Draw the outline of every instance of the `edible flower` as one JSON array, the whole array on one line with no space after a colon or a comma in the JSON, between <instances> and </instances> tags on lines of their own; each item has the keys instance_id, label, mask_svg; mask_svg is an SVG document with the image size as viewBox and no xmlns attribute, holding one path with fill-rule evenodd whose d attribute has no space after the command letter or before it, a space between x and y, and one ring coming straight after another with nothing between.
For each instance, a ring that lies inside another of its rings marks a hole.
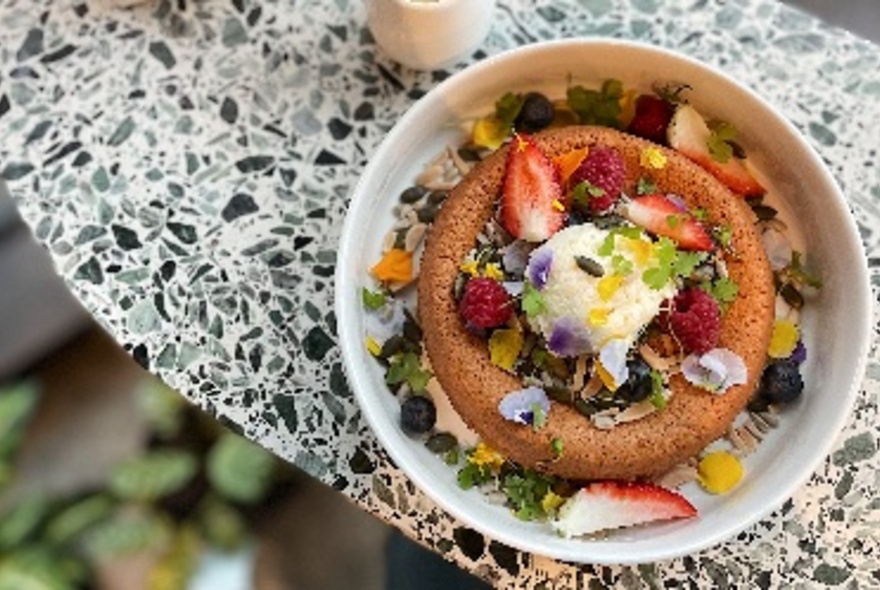
<instances>
[{"instance_id":1,"label":"edible flower","mask_svg":"<svg viewBox=\"0 0 880 590\"><path fill-rule=\"evenodd\" d=\"M612 298L623 282L624 277L620 275L607 275L600 279L597 285L597 292L601 300L608 301Z\"/></svg>"},{"instance_id":2,"label":"edible flower","mask_svg":"<svg viewBox=\"0 0 880 590\"><path fill-rule=\"evenodd\" d=\"M368 351L372 356L378 357L381 353L382 347L373 337L367 336L365 340L366 347Z\"/></svg>"},{"instance_id":3,"label":"edible flower","mask_svg":"<svg viewBox=\"0 0 880 590\"><path fill-rule=\"evenodd\" d=\"M529 280L534 287L539 290L543 289L547 282L553 262L553 253L551 249L547 248L540 248L531 254L526 272Z\"/></svg>"},{"instance_id":4,"label":"edible flower","mask_svg":"<svg viewBox=\"0 0 880 590\"><path fill-rule=\"evenodd\" d=\"M605 385L609 390L614 391L627 381L629 374L627 363L628 343L622 339L616 338L606 343L600 350L598 367L599 375Z\"/></svg>"},{"instance_id":5,"label":"edible flower","mask_svg":"<svg viewBox=\"0 0 880 590\"><path fill-rule=\"evenodd\" d=\"M805 346L801 340L799 340L793 351L787 360L795 364L801 364L805 362L807 357L807 350Z\"/></svg>"},{"instance_id":6,"label":"edible flower","mask_svg":"<svg viewBox=\"0 0 880 590\"><path fill-rule=\"evenodd\" d=\"M508 420L520 424L540 427L545 422L550 410L550 403L546 392L541 388L532 386L508 393L499 403L498 408L501 415Z\"/></svg>"},{"instance_id":7,"label":"edible flower","mask_svg":"<svg viewBox=\"0 0 880 590\"><path fill-rule=\"evenodd\" d=\"M481 467L489 467L494 470L500 469L504 462L504 457L496 451L491 448L483 442L479 442L472 452L468 454L468 462Z\"/></svg>"},{"instance_id":8,"label":"edible flower","mask_svg":"<svg viewBox=\"0 0 880 590\"><path fill-rule=\"evenodd\" d=\"M483 275L488 278L500 281L504 279L504 273L496 263L487 263L484 268Z\"/></svg>"},{"instance_id":9,"label":"edible flower","mask_svg":"<svg viewBox=\"0 0 880 590\"><path fill-rule=\"evenodd\" d=\"M466 260L460 264L459 269L461 272L469 275L473 277L479 276L478 263L474 260Z\"/></svg>"},{"instance_id":10,"label":"edible flower","mask_svg":"<svg viewBox=\"0 0 880 590\"><path fill-rule=\"evenodd\" d=\"M554 158L554 162L559 173L561 186L565 186L569 179L589 153L589 147L585 147L566 152Z\"/></svg>"},{"instance_id":11,"label":"edible flower","mask_svg":"<svg viewBox=\"0 0 880 590\"><path fill-rule=\"evenodd\" d=\"M392 248L385 253L378 263L373 266L369 271L379 280L385 282L405 283L411 281L413 277L413 253L402 249Z\"/></svg>"},{"instance_id":12,"label":"edible flower","mask_svg":"<svg viewBox=\"0 0 880 590\"><path fill-rule=\"evenodd\" d=\"M788 357L793 353L799 341L800 337L798 327L792 321L785 319L777 319L774 324L767 355L775 359L780 359Z\"/></svg>"},{"instance_id":13,"label":"edible flower","mask_svg":"<svg viewBox=\"0 0 880 590\"><path fill-rule=\"evenodd\" d=\"M493 364L507 371L511 371L522 349L524 340L522 332L517 329L496 329L489 338L489 343L490 359Z\"/></svg>"},{"instance_id":14,"label":"edible flower","mask_svg":"<svg viewBox=\"0 0 880 590\"><path fill-rule=\"evenodd\" d=\"M591 352L592 348L589 331L581 321L569 316L564 316L556 321L548 341L548 349L557 356L566 357L572 357Z\"/></svg>"},{"instance_id":15,"label":"edible flower","mask_svg":"<svg viewBox=\"0 0 880 590\"><path fill-rule=\"evenodd\" d=\"M552 514L565 502L565 498L555 493L550 489L544 496L541 502L541 509L547 514Z\"/></svg>"},{"instance_id":16,"label":"edible flower","mask_svg":"<svg viewBox=\"0 0 880 590\"><path fill-rule=\"evenodd\" d=\"M608 308L602 307L596 307L589 310L587 321L592 327L600 327L606 325L609 319L610 311Z\"/></svg>"},{"instance_id":17,"label":"edible flower","mask_svg":"<svg viewBox=\"0 0 880 590\"><path fill-rule=\"evenodd\" d=\"M681 369L683 375L687 381L697 386L717 394L724 393L730 386L745 384L747 380L747 369L741 357L729 349L723 348L715 348L702 355L692 354L686 357L682 362Z\"/></svg>"},{"instance_id":18,"label":"edible flower","mask_svg":"<svg viewBox=\"0 0 880 590\"><path fill-rule=\"evenodd\" d=\"M743 477L743 466L737 457L729 452L719 450L708 454L700 460L697 468L699 483L704 490L713 494L724 494L733 489Z\"/></svg>"},{"instance_id":19,"label":"edible flower","mask_svg":"<svg viewBox=\"0 0 880 590\"><path fill-rule=\"evenodd\" d=\"M667 164L667 157L659 148L653 147L648 147L641 152L640 157L640 164L643 168L656 170L663 169Z\"/></svg>"}]
</instances>

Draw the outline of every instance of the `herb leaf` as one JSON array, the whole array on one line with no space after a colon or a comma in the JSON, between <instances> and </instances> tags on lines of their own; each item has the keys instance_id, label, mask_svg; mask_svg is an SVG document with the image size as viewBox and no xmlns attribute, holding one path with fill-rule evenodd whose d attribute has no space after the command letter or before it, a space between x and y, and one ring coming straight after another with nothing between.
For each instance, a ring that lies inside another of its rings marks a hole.
<instances>
[{"instance_id":1,"label":"herb leaf","mask_svg":"<svg viewBox=\"0 0 880 590\"><path fill-rule=\"evenodd\" d=\"M710 283L705 283L700 286L714 298L715 298L722 310L735 300L738 294L738 284L728 277L721 277Z\"/></svg>"},{"instance_id":2,"label":"herb leaf","mask_svg":"<svg viewBox=\"0 0 880 590\"><path fill-rule=\"evenodd\" d=\"M589 90L580 85L572 87L567 90L567 101L569 106L578 116L582 124L593 124L616 128L621 126L619 118L621 112L620 99L623 95L623 88L621 82L610 78L604 82L600 90Z\"/></svg>"},{"instance_id":3,"label":"herb leaf","mask_svg":"<svg viewBox=\"0 0 880 590\"><path fill-rule=\"evenodd\" d=\"M712 133L707 141L707 147L712 158L719 163L727 163L734 154L734 148L729 142L735 140L737 136L737 131L731 124L724 122L720 122L713 125L712 129Z\"/></svg>"},{"instance_id":4,"label":"herb leaf","mask_svg":"<svg viewBox=\"0 0 880 590\"><path fill-rule=\"evenodd\" d=\"M424 370L421 366L419 358L414 352L407 352L392 359L385 377L386 384L393 385L406 382L414 393L424 391L432 376L431 372Z\"/></svg>"},{"instance_id":5,"label":"herb leaf","mask_svg":"<svg viewBox=\"0 0 880 590\"><path fill-rule=\"evenodd\" d=\"M369 310L376 310L384 306L386 299L385 293L381 291L374 292L364 287L362 290L362 301L365 308Z\"/></svg>"},{"instance_id":6,"label":"herb leaf","mask_svg":"<svg viewBox=\"0 0 880 590\"><path fill-rule=\"evenodd\" d=\"M653 194L657 192L657 188L655 182L651 178L646 176L643 176L638 179L636 190L637 194L641 196L646 195Z\"/></svg>"},{"instance_id":7,"label":"herb leaf","mask_svg":"<svg viewBox=\"0 0 880 590\"><path fill-rule=\"evenodd\" d=\"M530 282L525 281L522 297L522 309L528 317L533 317L542 313L546 310L546 303L541 292L536 289Z\"/></svg>"}]
</instances>

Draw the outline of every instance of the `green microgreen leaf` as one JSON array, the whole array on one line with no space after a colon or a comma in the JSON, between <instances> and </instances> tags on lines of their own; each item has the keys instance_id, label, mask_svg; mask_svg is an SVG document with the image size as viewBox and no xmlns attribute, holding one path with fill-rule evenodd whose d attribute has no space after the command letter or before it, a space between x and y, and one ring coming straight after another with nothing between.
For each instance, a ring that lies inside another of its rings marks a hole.
<instances>
[{"instance_id":1,"label":"green microgreen leaf","mask_svg":"<svg viewBox=\"0 0 880 590\"><path fill-rule=\"evenodd\" d=\"M651 177L643 176L639 178L637 183L636 190L637 194L641 196L653 194L657 192L657 188L655 183Z\"/></svg>"},{"instance_id":2,"label":"green microgreen leaf","mask_svg":"<svg viewBox=\"0 0 880 590\"><path fill-rule=\"evenodd\" d=\"M474 463L467 463L458 471L457 480L459 487L465 491L486 482L492 478L491 468L487 466L481 466Z\"/></svg>"},{"instance_id":3,"label":"green microgreen leaf","mask_svg":"<svg viewBox=\"0 0 880 590\"><path fill-rule=\"evenodd\" d=\"M683 251L678 253L675 261L672 265L671 274L680 277L687 277L691 275L696 267L705 260L706 254L702 252L685 252Z\"/></svg>"},{"instance_id":4,"label":"green microgreen leaf","mask_svg":"<svg viewBox=\"0 0 880 590\"><path fill-rule=\"evenodd\" d=\"M387 371L385 379L387 384L392 385L406 382L414 393L424 391L432 375L429 371L423 369L418 356L413 352L406 352L393 358Z\"/></svg>"},{"instance_id":5,"label":"green microgreen leaf","mask_svg":"<svg viewBox=\"0 0 880 590\"><path fill-rule=\"evenodd\" d=\"M633 263L622 255L616 254L612 256L611 263L614 274L621 276L627 276L633 272Z\"/></svg>"},{"instance_id":6,"label":"green microgreen leaf","mask_svg":"<svg viewBox=\"0 0 880 590\"><path fill-rule=\"evenodd\" d=\"M690 210L690 212L694 219L698 220L698 221L702 222L706 221L708 213L705 208L697 207Z\"/></svg>"},{"instance_id":7,"label":"green microgreen leaf","mask_svg":"<svg viewBox=\"0 0 880 590\"><path fill-rule=\"evenodd\" d=\"M714 281L701 284L700 286L715 299L723 310L737 298L739 286L733 280L728 277L721 277Z\"/></svg>"},{"instance_id":8,"label":"green microgreen leaf","mask_svg":"<svg viewBox=\"0 0 880 590\"><path fill-rule=\"evenodd\" d=\"M661 410L665 408L667 404L667 400L663 394L664 388L662 374L656 370L652 370L650 374L652 383L652 391L649 399L653 406L659 410Z\"/></svg>"},{"instance_id":9,"label":"green microgreen leaf","mask_svg":"<svg viewBox=\"0 0 880 590\"><path fill-rule=\"evenodd\" d=\"M530 282L525 281L522 297L522 309L530 318L542 314L546 309L546 303L541 292L534 287Z\"/></svg>"},{"instance_id":10,"label":"green microgreen leaf","mask_svg":"<svg viewBox=\"0 0 880 590\"><path fill-rule=\"evenodd\" d=\"M563 439L558 437L554 437L551 441L551 449L553 453L554 457L559 458L562 456L564 448L564 443Z\"/></svg>"},{"instance_id":11,"label":"green microgreen leaf","mask_svg":"<svg viewBox=\"0 0 880 590\"><path fill-rule=\"evenodd\" d=\"M542 501L552 487L556 480L551 477L542 475L532 470L525 470L521 473L510 473L505 476L502 483L502 490L506 495L509 504L518 518L526 521L542 519L547 516L542 505Z\"/></svg>"},{"instance_id":12,"label":"green microgreen leaf","mask_svg":"<svg viewBox=\"0 0 880 590\"><path fill-rule=\"evenodd\" d=\"M724 224L726 225L712 227L711 231L712 235L716 241L721 247L726 249L730 247L732 243L733 231L731 224Z\"/></svg>"},{"instance_id":13,"label":"green microgreen leaf","mask_svg":"<svg viewBox=\"0 0 880 590\"><path fill-rule=\"evenodd\" d=\"M386 299L385 293L381 291L372 291L364 287L362 290L362 299L364 307L369 310L376 310L384 306Z\"/></svg>"},{"instance_id":14,"label":"green microgreen leaf","mask_svg":"<svg viewBox=\"0 0 880 590\"><path fill-rule=\"evenodd\" d=\"M600 90L589 90L580 85L572 87L567 90L567 100L569 108L576 114L582 124L591 124L619 128L621 124L619 119L621 112L620 99L623 95L623 87L620 81L609 79L604 82Z\"/></svg>"},{"instance_id":15,"label":"green microgreen leaf","mask_svg":"<svg viewBox=\"0 0 880 590\"><path fill-rule=\"evenodd\" d=\"M805 267L802 260L802 254L798 251L793 251L790 265L785 269L787 273L795 282L812 287L817 289L822 287L823 283L820 277L808 271Z\"/></svg>"},{"instance_id":16,"label":"green microgreen leaf","mask_svg":"<svg viewBox=\"0 0 880 590\"><path fill-rule=\"evenodd\" d=\"M547 414L539 403L535 403L530 406L530 411L532 415L532 424L533 430L537 431L541 429L546 423L547 418Z\"/></svg>"},{"instance_id":17,"label":"green microgreen leaf","mask_svg":"<svg viewBox=\"0 0 880 590\"><path fill-rule=\"evenodd\" d=\"M716 161L720 163L727 163L734 154L734 147L728 142L735 140L737 133L736 129L730 124L725 122L720 122L712 125L712 132L707 142L707 146L711 157Z\"/></svg>"},{"instance_id":18,"label":"green microgreen leaf","mask_svg":"<svg viewBox=\"0 0 880 590\"><path fill-rule=\"evenodd\" d=\"M670 229L674 229L680 225L682 221L681 216L676 214L671 214L666 217L666 224Z\"/></svg>"},{"instance_id":19,"label":"green microgreen leaf","mask_svg":"<svg viewBox=\"0 0 880 590\"><path fill-rule=\"evenodd\" d=\"M615 247L615 238L616 234L614 232L610 232L604 239L597 251L597 254L601 256L611 256L614 251Z\"/></svg>"}]
</instances>

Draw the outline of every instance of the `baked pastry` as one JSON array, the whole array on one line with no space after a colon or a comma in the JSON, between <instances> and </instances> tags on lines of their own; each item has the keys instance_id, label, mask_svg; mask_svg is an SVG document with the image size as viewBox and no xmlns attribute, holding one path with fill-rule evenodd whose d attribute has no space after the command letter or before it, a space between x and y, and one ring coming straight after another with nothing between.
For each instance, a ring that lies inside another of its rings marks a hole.
<instances>
[{"instance_id":1,"label":"baked pastry","mask_svg":"<svg viewBox=\"0 0 880 590\"><path fill-rule=\"evenodd\" d=\"M706 225L728 228L732 249L718 252L731 280L738 286L738 293L721 318L718 345L741 357L746 369L745 383L731 386L719 396L689 382L680 374L669 376L668 387L672 394L665 408L634 421L618 424L611 428L600 428L570 405L552 402L543 428L525 428L501 415L498 404L511 392L524 389L522 378L492 363L485 337L468 330L460 316L455 286L461 267L487 223L497 215L510 149L516 149L516 141L480 162L452 191L427 236L418 284L419 319L424 332L425 348L435 375L459 415L490 446L516 463L573 480L630 479L659 475L695 455L724 433L743 409L758 386L773 326L775 293L772 273L755 224L755 216L748 204L704 170L677 152L621 132L603 127L575 126L535 134L530 141L551 158L580 149L599 146L616 149L625 163L624 193L635 194L637 181L644 175L643 157L647 150L661 154L665 164L650 171L659 193L676 195L690 208L704 212ZM553 440L564 440L564 454L553 453Z\"/></svg>"}]
</instances>

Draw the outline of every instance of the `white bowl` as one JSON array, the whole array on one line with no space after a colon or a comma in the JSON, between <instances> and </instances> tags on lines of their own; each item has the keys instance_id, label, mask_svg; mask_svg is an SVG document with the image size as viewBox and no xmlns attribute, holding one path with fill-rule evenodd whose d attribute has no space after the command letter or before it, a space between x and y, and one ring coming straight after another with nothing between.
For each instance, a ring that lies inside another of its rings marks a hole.
<instances>
[{"instance_id":1,"label":"white bowl","mask_svg":"<svg viewBox=\"0 0 880 590\"><path fill-rule=\"evenodd\" d=\"M789 122L767 102L726 76L701 63L657 47L612 40L565 40L527 46L487 59L449 78L424 97L405 114L370 160L354 192L343 231L336 280L336 304L340 341L348 377L366 418L393 459L423 491L460 520L495 539L519 549L570 561L609 564L649 562L689 554L720 542L770 513L802 486L828 454L851 409L863 375L869 342L871 301L866 264L857 229L841 193L815 153ZM623 530L601 540L560 538L545 524L520 522L503 507L489 503L478 490L462 491L457 485L454 471L399 429L399 402L384 387L382 370L365 349L361 287L369 284L368 268L380 257L381 238L393 222L391 210L402 190L412 184L419 171L447 145L463 141L462 123L491 111L495 100L507 91L539 90L553 97L563 96L569 80L596 88L604 78L620 78L626 87L647 91L656 79L683 81L693 86L688 98L702 113L735 123L754 163L769 186L783 218L790 222L796 243L809 231L806 253L809 264L821 274L825 285L803 310L801 321L809 356L803 370L807 386L801 399L784 410L781 424L746 462L745 480L730 494L712 497L693 487L684 491L700 512L699 518Z\"/></svg>"}]
</instances>

